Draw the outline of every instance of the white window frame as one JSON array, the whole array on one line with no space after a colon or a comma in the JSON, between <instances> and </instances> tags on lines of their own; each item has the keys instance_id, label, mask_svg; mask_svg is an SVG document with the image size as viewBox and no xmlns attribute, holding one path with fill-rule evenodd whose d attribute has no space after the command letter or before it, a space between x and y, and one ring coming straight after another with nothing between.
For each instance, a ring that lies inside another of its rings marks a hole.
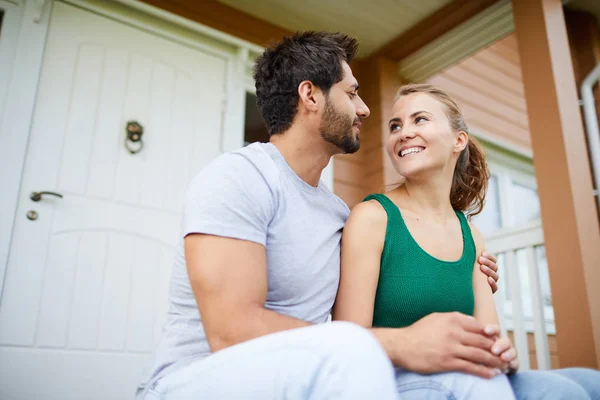
<instances>
[{"instance_id":1,"label":"white window frame","mask_svg":"<svg viewBox=\"0 0 600 400\"><path fill-rule=\"evenodd\" d=\"M486 147L487 159L489 170L497 179L498 203L500 209L501 223L501 229L513 227L514 215L513 202L511 198L511 188L512 182L537 191L537 184L535 176L535 172L532 161L529 157L513 156ZM544 317L547 334L556 334L553 308L549 306L544 306ZM512 301L504 299L504 321L506 330L511 330L514 328L512 318ZM525 330L528 332L534 332L533 316L529 314L525 316ZM524 303L529 293L522 293ZM498 295L503 295L506 293L502 289ZM501 275L504 279L501 281L507 282L506 276Z\"/></svg>"}]
</instances>

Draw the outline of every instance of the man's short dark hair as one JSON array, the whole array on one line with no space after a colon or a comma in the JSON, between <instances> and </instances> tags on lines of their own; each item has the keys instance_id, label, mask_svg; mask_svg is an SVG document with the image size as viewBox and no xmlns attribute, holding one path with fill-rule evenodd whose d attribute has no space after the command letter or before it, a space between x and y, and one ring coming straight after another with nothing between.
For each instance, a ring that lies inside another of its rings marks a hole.
<instances>
[{"instance_id":1,"label":"man's short dark hair","mask_svg":"<svg viewBox=\"0 0 600 400\"><path fill-rule=\"evenodd\" d=\"M332 86L343 79L343 71L342 62L350 63L354 57L358 47L358 43L356 39L341 33L321 32L310 31L299 32L266 49L262 55L257 59L254 68L254 75L258 107L265 121L267 129L270 135L281 133L289 128L296 114L299 100L298 87L301 82L306 80L311 82L327 94Z\"/></svg>"}]
</instances>

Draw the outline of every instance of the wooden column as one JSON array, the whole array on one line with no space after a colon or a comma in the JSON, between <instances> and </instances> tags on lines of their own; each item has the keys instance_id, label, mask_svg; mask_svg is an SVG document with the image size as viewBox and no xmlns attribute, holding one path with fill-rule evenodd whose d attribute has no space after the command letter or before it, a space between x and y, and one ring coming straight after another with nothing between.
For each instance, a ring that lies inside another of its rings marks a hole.
<instances>
[{"instance_id":1,"label":"wooden column","mask_svg":"<svg viewBox=\"0 0 600 400\"><path fill-rule=\"evenodd\" d=\"M593 193L592 179L583 126L578 103L578 97L561 0L513 0L514 17L518 39L538 187L553 300L560 362L561 367L577 366L598 367L600 363L600 231Z\"/></svg>"}]
</instances>

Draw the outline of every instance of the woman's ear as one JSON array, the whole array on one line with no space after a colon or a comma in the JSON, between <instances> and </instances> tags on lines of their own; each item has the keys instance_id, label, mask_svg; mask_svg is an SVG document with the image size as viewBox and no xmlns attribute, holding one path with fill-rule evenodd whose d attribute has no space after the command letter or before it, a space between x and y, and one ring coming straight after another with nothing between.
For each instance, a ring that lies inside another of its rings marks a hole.
<instances>
[{"instance_id":1,"label":"woman's ear","mask_svg":"<svg viewBox=\"0 0 600 400\"><path fill-rule=\"evenodd\" d=\"M467 147L469 139L468 134L464 131L459 131L457 134L455 143L454 148L454 152L459 154Z\"/></svg>"},{"instance_id":2,"label":"woman's ear","mask_svg":"<svg viewBox=\"0 0 600 400\"><path fill-rule=\"evenodd\" d=\"M312 82L305 80L300 83L298 87L299 101L299 105L301 104L304 108L310 111L318 111L319 95L320 91Z\"/></svg>"}]
</instances>

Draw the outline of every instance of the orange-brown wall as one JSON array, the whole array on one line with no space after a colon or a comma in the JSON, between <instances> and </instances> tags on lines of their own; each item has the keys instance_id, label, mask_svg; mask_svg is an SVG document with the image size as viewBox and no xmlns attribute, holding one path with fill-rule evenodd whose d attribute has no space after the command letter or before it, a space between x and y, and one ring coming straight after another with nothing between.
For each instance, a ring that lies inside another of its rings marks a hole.
<instances>
[{"instance_id":1,"label":"orange-brown wall","mask_svg":"<svg viewBox=\"0 0 600 400\"><path fill-rule=\"evenodd\" d=\"M397 64L386 58L378 57L357 62L352 65L353 71L359 82L361 96L370 109L371 116L364 120L361 130L361 148L356 154L336 156L334 160L334 192L339 196L351 207L361 201L367 194L382 191L390 179L391 173L389 168L384 168L386 157L383 152L383 146L382 137L386 136L387 126L396 90L400 83L400 79L397 73Z\"/></svg>"}]
</instances>

